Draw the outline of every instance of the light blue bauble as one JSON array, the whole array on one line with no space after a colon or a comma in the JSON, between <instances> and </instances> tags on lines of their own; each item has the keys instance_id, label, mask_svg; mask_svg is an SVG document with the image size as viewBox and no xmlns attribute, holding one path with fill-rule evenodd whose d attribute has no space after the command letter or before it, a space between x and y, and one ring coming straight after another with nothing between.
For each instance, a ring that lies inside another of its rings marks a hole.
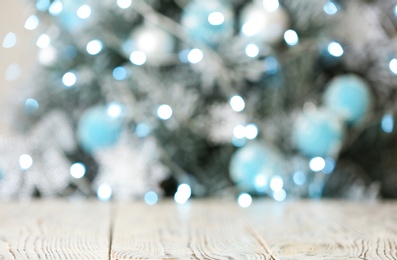
<instances>
[{"instance_id":1,"label":"light blue bauble","mask_svg":"<svg viewBox=\"0 0 397 260\"><path fill-rule=\"evenodd\" d=\"M181 18L181 22L191 39L209 44L210 45L215 45L220 41L233 34L234 20L234 16L233 11L228 1L214 0L209 1L197 0L192 0L185 8Z\"/></svg>"},{"instance_id":2,"label":"light blue bauble","mask_svg":"<svg viewBox=\"0 0 397 260\"><path fill-rule=\"evenodd\" d=\"M295 123L293 137L297 148L304 154L310 157L321 157L334 156L338 154L342 145L344 134L344 128L343 124L339 118L329 111L325 110L317 110L317 111L301 115Z\"/></svg>"},{"instance_id":3,"label":"light blue bauble","mask_svg":"<svg viewBox=\"0 0 397 260\"><path fill-rule=\"evenodd\" d=\"M263 143L253 142L237 150L231 159L229 171L231 179L235 182L240 189L247 191L265 192L268 187L268 184L272 176L277 175L283 175L284 171L284 165L280 155L276 149Z\"/></svg>"},{"instance_id":4,"label":"light blue bauble","mask_svg":"<svg viewBox=\"0 0 397 260\"><path fill-rule=\"evenodd\" d=\"M367 83L357 76L353 75L345 75L337 77L330 82L324 95L324 103L327 108L335 113L348 123L353 124L360 122L364 119L370 107L371 99L371 95Z\"/></svg>"},{"instance_id":5,"label":"light blue bauble","mask_svg":"<svg viewBox=\"0 0 397 260\"><path fill-rule=\"evenodd\" d=\"M99 106L90 109L85 112L80 119L78 126L78 139L82 147L86 152L91 153L99 149L108 147L115 144L118 140L122 131L123 125L123 121L121 116L116 117L112 116L108 113L108 108Z\"/></svg>"}]
</instances>

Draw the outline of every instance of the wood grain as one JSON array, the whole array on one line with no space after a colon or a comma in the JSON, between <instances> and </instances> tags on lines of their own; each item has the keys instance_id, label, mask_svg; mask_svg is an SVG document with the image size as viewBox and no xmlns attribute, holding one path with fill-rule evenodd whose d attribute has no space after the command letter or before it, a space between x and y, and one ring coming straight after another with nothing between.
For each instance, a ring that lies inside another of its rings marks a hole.
<instances>
[{"instance_id":1,"label":"wood grain","mask_svg":"<svg viewBox=\"0 0 397 260\"><path fill-rule=\"evenodd\" d=\"M170 201L153 206L149 206L142 204L127 204L119 205L114 224L111 253L111 259L233 259L274 259L263 242L238 208L235 202L207 201L195 201L188 205L178 205Z\"/></svg>"},{"instance_id":2,"label":"wood grain","mask_svg":"<svg viewBox=\"0 0 397 260\"><path fill-rule=\"evenodd\" d=\"M266 201L256 203L246 211L248 217L269 246L271 251L280 259L397 259L397 203L374 203L352 202L321 201L307 201L278 203Z\"/></svg>"},{"instance_id":3,"label":"wood grain","mask_svg":"<svg viewBox=\"0 0 397 260\"><path fill-rule=\"evenodd\" d=\"M163 201L153 207L140 202L110 204L91 201L72 203L60 200L53 201L35 201L28 203L0 203L0 259L397 259L397 202L366 203L362 202L326 201L293 201L278 203L267 200L256 200L250 208L242 209L233 201L210 200L192 201L185 205L178 205L171 201Z\"/></svg>"},{"instance_id":4,"label":"wood grain","mask_svg":"<svg viewBox=\"0 0 397 260\"><path fill-rule=\"evenodd\" d=\"M71 203L64 201L35 201L28 203L0 203L0 259L108 259L109 255L110 219L110 210L109 205L101 203L89 202L77 202Z\"/></svg>"}]
</instances>

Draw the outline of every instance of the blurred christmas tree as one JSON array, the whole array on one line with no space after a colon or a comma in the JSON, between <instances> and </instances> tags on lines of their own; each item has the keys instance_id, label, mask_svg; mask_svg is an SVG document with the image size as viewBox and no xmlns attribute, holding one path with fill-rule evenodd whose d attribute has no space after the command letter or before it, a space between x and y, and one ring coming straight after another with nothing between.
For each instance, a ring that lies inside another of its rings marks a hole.
<instances>
[{"instance_id":1,"label":"blurred christmas tree","mask_svg":"<svg viewBox=\"0 0 397 260\"><path fill-rule=\"evenodd\" d=\"M183 203L191 196L234 195L244 191L254 195L268 195L279 201L287 198L333 196L354 198L397 197L396 135L394 124L397 77L397 4L393 1L317 1L269 0L257 1L231 0L144 0L60 1L38 0L34 2L36 13L28 18L24 27L40 31L37 38L39 64L30 84L22 90L23 104L19 103L16 125L24 134L13 141L2 141L0 194L4 198L38 195L42 196L61 195L65 196L97 194L100 200L142 198L153 204L159 195L175 195L176 202Z\"/></svg>"}]
</instances>

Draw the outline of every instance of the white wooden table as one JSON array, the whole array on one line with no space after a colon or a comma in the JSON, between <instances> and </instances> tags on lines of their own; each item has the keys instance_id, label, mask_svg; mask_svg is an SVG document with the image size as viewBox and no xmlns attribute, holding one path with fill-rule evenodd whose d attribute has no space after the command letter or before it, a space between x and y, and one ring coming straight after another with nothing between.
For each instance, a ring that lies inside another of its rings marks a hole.
<instances>
[{"instance_id":1,"label":"white wooden table","mask_svg":"<svg viewBox=\"0 0 397 260\"><path fill-rule=\"evenodd\" d=\"M122 203L104 203L92 201L80 202L69 202L61 200L24 202L14 202L0 203L0 259L238 259L397 259L397 202L367 203L363 202L323 201L292 201L281 203L264 200L256 201L248 208L240 208L234 201L206 200L191 201L188 205L177 205L171 201L163 201L153 206L146 205L142 202Z\"/></svg>"}]
</instances>

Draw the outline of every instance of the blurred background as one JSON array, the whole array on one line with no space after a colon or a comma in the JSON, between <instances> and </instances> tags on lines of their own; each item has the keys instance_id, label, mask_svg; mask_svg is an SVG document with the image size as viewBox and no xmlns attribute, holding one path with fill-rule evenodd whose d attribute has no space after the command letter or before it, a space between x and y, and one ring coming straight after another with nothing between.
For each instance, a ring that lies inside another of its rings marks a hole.
<instances>
[{"instance_id":1,"label":"blurred background","mask_svg":"<svg viewBox=\"0 0 397 260\"><path fill-rule=\"evenodd\" d=\"M16 43L12 48L6 48L2 47L0 50L0 72L2 76L0 79L0 96L1 104L0 133L3 135L10 135L12 127L9 120L10 112L10 107L7 108L8 101L18 86L27 75L35 61L36 48L34 48L33 41L34 34L24 28L25 21L31 12L24 1L2 1L0 4L0 33L2 40L11 32L17 36ZM17 78L13 77L7 77L6 72L12 70L13 65L17 65L20 69L20 74Z\"/></svg>"},{"instance_id":2,"label":"blurred background","mask_svg":"<svg viewBox=\"0 0 397 260\"><path fill-rule=\"evenodd\" d=\"M80 1L45 0L7 1L0 2L0 92L1 96L0 143L0 198L6 200L39 197L97 198L103 201L141 199L153 205L162 197L173 197L177 203L185 203L192 197L216 196L236 199L244 207L255 197L269 197L277 201L301 198L317 199L327 197L361 200L397 197L397 137L394 124L396 110L397 64L397 5L394 1L280 0L235 0L231 1L167 0L126 0Z\"/></svg>"}]
</instances>

